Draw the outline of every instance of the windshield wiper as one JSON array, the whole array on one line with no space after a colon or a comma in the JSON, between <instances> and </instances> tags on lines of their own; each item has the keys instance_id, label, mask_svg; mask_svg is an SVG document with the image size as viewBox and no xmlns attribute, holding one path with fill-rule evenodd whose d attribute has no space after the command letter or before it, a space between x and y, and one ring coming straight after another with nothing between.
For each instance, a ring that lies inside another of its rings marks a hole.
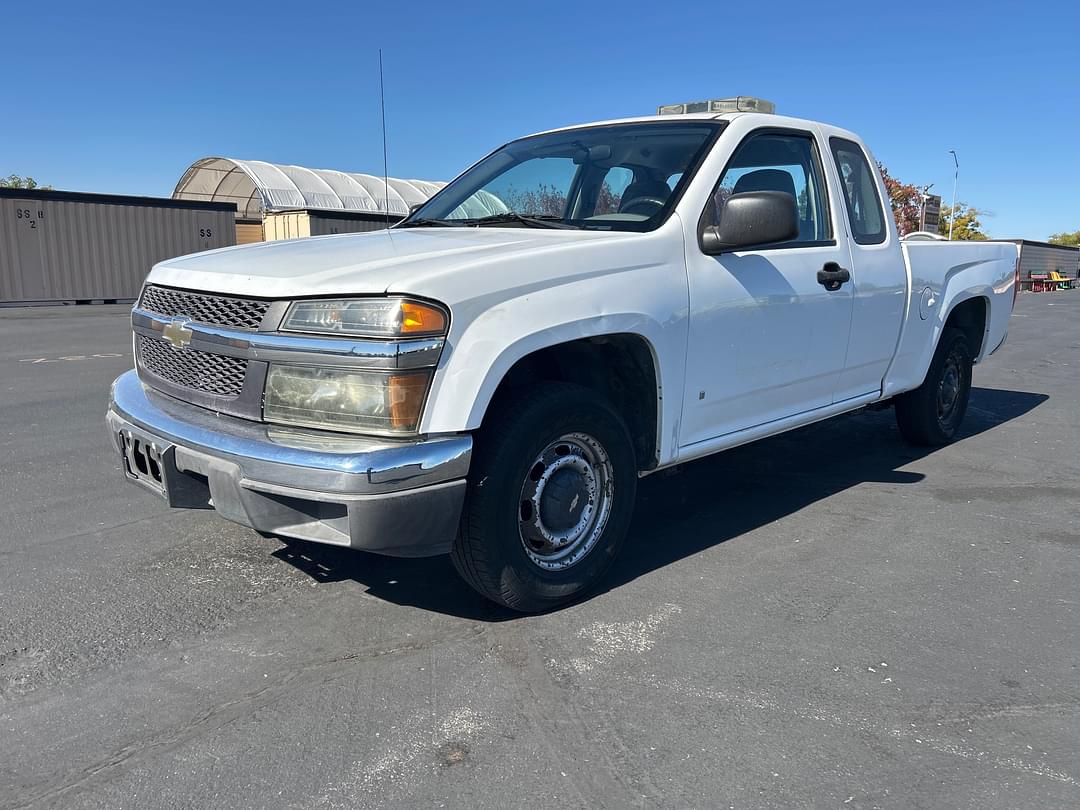
<instances>
[{"instance_id":1,"label":"windshield wiper","mask_svg":"<svg viewBox=\"0 0 1080 810\"><path fill-rule=\"evenodd\" d=\"M512 211L476 218L472 218L461 221L466 225L477 226L515 222L531 227L565 229L577 229L578 226L567 223L560 216L541 214L527 215Z\"/></svg>"},{"instance_id":2,"label":"windshield wiper","mask_svg":"<svg viewBox=\"0 0 1080 810\"><path fill-rule=\"evenodd\" d=\"M403 221L394 226L398 228L417 227L454 227L460 224L460 220L451 221L449 220L426 218L417 218Z\"/></svg>"}]
</instances>

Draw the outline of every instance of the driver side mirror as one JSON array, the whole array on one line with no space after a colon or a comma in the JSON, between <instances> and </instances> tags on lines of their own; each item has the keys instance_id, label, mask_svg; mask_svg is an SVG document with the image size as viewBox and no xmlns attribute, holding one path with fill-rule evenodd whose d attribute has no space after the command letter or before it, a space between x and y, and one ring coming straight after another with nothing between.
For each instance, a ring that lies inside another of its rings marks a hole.
<instances>
[{"instance_id":1,"label":"driver side mirror","mask_svg":"<svg viewBox=\"0 0 1080 810\"><path fill-rule=\"evenodd\" d=\"M699 230L699 243L702 251L707 255L716 255L746 247L779 243L796 238L799 233L799 221L795 198L790 194L778 191L752 191L730 195L724 204L718 225L703 225Z\"/></svg>"}]
</instances>

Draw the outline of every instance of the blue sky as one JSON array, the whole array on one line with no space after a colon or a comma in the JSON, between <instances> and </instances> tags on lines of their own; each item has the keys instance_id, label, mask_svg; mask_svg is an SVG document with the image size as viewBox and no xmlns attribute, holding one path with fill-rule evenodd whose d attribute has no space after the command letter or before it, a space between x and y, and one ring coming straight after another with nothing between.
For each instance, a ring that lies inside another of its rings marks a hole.
<instances>
[{"instance_id":1,"label":"blue sky","mask_svg":"<svg viewBox=\"0 0 1080 810\"><path fill-rule=\"evenodd\" d=\"M0 51L0 175L27 174L60 189L167 196L191 161L210 154L381 174L377 48L384 48L391 176L447 180L488 150L516 136L561 125L653 112L658 104L743 93L774 100L780 112L834 123L859 132L895 177L918 184L931 183L948 204L952 188L951 148L961 157L959 198L994 213L983 222L993 236L1035 238L1080 227L1080 4L1073 2L914 4L841 3L554 3L254 3L74 2L5 3Z\"/></svg>"}]
</instances>

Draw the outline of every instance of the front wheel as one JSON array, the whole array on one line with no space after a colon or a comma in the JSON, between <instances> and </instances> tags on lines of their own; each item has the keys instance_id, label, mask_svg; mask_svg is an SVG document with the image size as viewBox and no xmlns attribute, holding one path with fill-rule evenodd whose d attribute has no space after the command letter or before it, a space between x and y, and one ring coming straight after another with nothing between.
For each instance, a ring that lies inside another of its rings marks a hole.
<instances>
[{"instance_id":1,"label":"front wheel","mask_svg":"<svg viewBox=\"0 0 1080 810\"><path fill-rule=\"evenodd\" d=\"M950 328L943 333L926 378L920 387L896 398L895 405L896 419L903 437L912 444L934 446L947 444L954 439L967 409L972 380L972 354L965 335L962 331Z\"/></svg>"},{"instance_id":2,"label":"front wheel","mask_svg":"<svg viewBox=\"0 0 1080 810\"><path fill-rule=\"evenodd\" d=\"M636 487L635 453L627 427L613 407L595 393L577 385L543 382L492 405L495 410L478 434L460 530L450 555L457 570L474 589L493 601L522 612L539 612L572 600L596 585L610 566L626 534L633 511Z\"/></svg>"}]
</instances>

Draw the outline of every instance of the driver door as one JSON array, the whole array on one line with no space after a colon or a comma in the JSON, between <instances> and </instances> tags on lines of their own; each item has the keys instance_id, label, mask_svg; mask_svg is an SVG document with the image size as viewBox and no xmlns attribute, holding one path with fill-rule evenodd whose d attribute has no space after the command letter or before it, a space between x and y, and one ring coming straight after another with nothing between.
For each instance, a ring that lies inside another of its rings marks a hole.
<instances>
[{"instance_id":1,"label":"driver door","mask_svg":"<svg viewBox=\"0 0 1080 810\"><path fill-rule=\"evenodd\" d=\"M791 241L711 256L703 253L696 239L686 245L690 311L686 377L680 445L684 447L829 405L845 364L852 313L852 283L830 291L817 281L817 272L831 262L847 269L850 258L846 246L835 239L817 136L811 132L771 129L752 131L738 147L716 183L712 203L702 216L719 221L728 195L748 191L783 191L796 197L801 233Z\"/></svg>"}]
</instances>

